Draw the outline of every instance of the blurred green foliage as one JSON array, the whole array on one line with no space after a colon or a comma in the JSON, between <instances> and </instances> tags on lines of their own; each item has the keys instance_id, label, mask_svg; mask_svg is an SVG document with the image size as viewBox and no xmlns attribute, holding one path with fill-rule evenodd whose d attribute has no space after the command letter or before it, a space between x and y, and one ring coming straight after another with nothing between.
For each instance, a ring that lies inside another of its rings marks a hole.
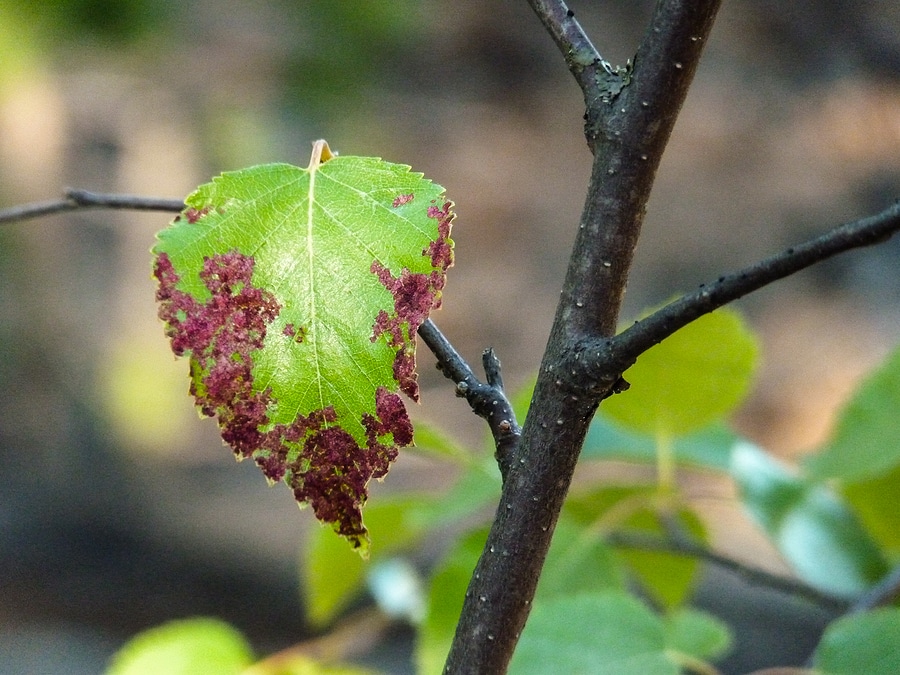
<instances>
[{"instance_id":1,"label":"blurred green foliage","mask_svg":"<svg viewBox=\"0 0 900 675\"><path fill-rule=\"evenodd\" d=\"M546 672L546 665L588 673L677 673L687 669L703 672L726 654L732 641L730 628L711 615L689 607L700 560L680 552L642 548L640 536L663 544L672 537L702 547L709 545L703 517L657 465L670 462L731 476L747 513L770 538L800 578L827 596L852 599L869 590L897 561L895 495L900 462L884 462L867 471L864 482L835 484L829 479L788 467L729 429L725 416L741 399L730 393L714 414L703 414L705 426L677 425L664 435L674 451L667 459L659 453L660 436L652 423L625 430L600 408L584 450L583 464L612 459L657 467L657 481L636 481L627 485L582 484L572 492L561 515L534 602L534 608L511 666L511 673ZM458 483L441 495L411 494L368 506L367 517L374 535L373 563L397 555L414 560L426 542L439 542L444 553L432 568L423 601L428 610L418 626L416 662L421 674L440 673L454 633L472 570L481 553L501 484L492 462L467 454L446 436L422 427L417 452L460 468ZM718 334L719 345L712 364L703 359L704 325L695 330L696 348L683 341L662 342L655 358L668 367L666 389L674 395L656 400L657 409L672 406L665 419L687 419L679 387L697 387L714 397L717 378L728 372L727 391L748 391L753 372L747 357L758 351L752 334L731 311L719 313L737 330ZM326 629L365 590L367 567L324 527L302 552L307 612L316 625ZM897 657L898 610L842 618L827 631L815 657L822 673L849 673L860 664L872 664L872 673L891 672ZM834 453L852 453L853 437L845 429L857 429L862 443L874 436L853 417L863 414L881 424L874 437L888 444L895 401L889 394L900 379L900 348L860 388L838 424L840 443L826 443L822 452L842 466L850 461ZM621 394L616 417L629 420L628 405L643 405L644 396ZM531 386L513 397L523 416ZM640 386L653 388L652 373L645 374ZM637 599L634 592L652 602L656 611ZM728 357L743 366L731 368Z\"/></svg>"}]
</instances>

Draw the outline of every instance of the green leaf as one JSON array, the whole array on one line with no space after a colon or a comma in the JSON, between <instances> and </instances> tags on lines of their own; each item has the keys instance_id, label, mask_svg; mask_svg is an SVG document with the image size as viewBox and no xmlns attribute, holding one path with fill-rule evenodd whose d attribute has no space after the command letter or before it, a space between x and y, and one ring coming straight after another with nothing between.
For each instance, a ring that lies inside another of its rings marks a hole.
<instances>
[{"instance_id":1,"label":"green leaf","mask_svg":"<svg viewBox=\"0 0 900 675\"><path fill-rule=\"evenodd\" d=\"M509 667L510 675L545 675L552 663L552 672L591 675L677 675L679 668L666 654L666 638L663 621L637 600L621 592L609 592L600 594L582 594L559 597L543 601L535 601L533 610Z\"/></svg>"},{"instance_id":2,"label":"green leaf","mask_svg":"<svg viewBox=\"0 0 900 675\"><path fill-rule=\"evenodd\" d=\"M602 406L591 423L581 455L581 459L610 459L653 463L657 461L657 440L651 436L631 431L608 418ZM732 446L739 439L726 425L716 422L693 433L675 438L672 444L676 463L724 471L728 471Z\"/></svg>"},{"instance_id":3,"label":"green leaf","mask_svg":"<svg viewBox=\"0 0 900 675\"><path fill-rule=\"evenodd\" d=\"M499 471L496 461L491 457L480 463L471 465L457 480L449 491L442 495L436 495L413 514L417 525L428 531L433 531L441 527L458 526L459 522L482 512L486 515L496 506L502 487Z\"/></svg>"},{"instance_id":4,"label":"green leaf","mask_svg":"<svg viewBox=\"0 0 900 675\"><path fill-rule=\"evenodd\" d=\"M891 472L869 480L843 485L841 490L868 532L889 557L896 558L900 557L900 487L900 466Z\"/></svg>"},{"instance_id":5,"label":"green leaf","mask_svg":"<svg viewBox=\"0 0 900 675\"><path fill-rule=\"evenodd\" d=\"M465 597L465 592L486 540L488 529L481 528L466 535L450 552L436 569L430 583L427 616L418 631L415 658L419 675L437 675L441 673L453 639Z\"/></svg>"},{"instance_id":6,"label":"green leaf","mask_svg":"<svg viewBox=\"0 0 900 675\"><path fill-rule=\"evenodd\" d=\"M329 523L365 555L369 539L361 516L370 478L383 478L400 447L412 443L412 427L397 389L416 400L415 333L430 311L439 306L447 268L452 262L451 203L443 198L443 189L401 165L363 157L333 157L324 141L317 142L308 169L276 163L223 174L185 199L187 208L158 238L154 270L160 314L176 355L190 355L191 390L203 415L217 416L224 438L239 458L252 458L270 481L284 480L301 504L309 503L320 520Z\"/></svg>"},{"instance_id":7,"label":"green leaf","mask_svg":"<svg viewBox=\"0 0 900 675\"><path fill-rule=\"evenodd\" d=\"M900 465L900 385L900 347L892 353L878 370L866 378L840 416L834 437L822 451L809 456L805 464L807 470L812 479L821 480L835 478L849 482L864 480L889 472Z\"/></svg>"},{"instance_id":8,"label":"green leaf","mask_svg":"<svg viewBox=\"0 0 900 675\"><path fill-rule=\"evenodd\" d=\"M627 563L646 592L664 608L676 608L689 599L699 568L699 564L696 558L659 551L652 551L623 547L619 553ZM665 536L667 530L658 513L648 510L637 513L626 522L629 529ZM685 533L693 540L704 543L708 540L701 520L691 511L687 509L678 510L676 521Z\"/></svg>"},{"instance_id":9,"label":"green leaf","mask_svg":"<svg viewBox=\"0 0 900 675\"><path fill-rule=\"evenodd\" d=\"M241 675L377 675L377 671L353 665L333 663L324 663L304 655L292 655L286 656L279 655L277 659L266 660L254 665L241 673ZM204 670L202 675L217 675Z\"/></svg>"},{"instance_id":10,"label":"green leaf","mask_svg":"<svg viewBox=\"0 0 900 675\"><path fill-rule=\"evenodd\" d=\"M729 627L717 618L705 612L690 608L681 608L665 618L666 645L670 650L699 659L716 659L725 655L731 646L732 636Z\"/></svg>"},{"instance_id":11,"label":"green leaf","mask_svg":"<svg viewBox=\"0 0 900 675\"><path fill-rule=\"evenodd\" d=\"M578 593L551 598L535 598L533 611L510 666L510 675L528 675L548 672L548 664L552 664L552 672L592 675L611 675L678 674L682 665L697 664L706 659L721 657L729 647L731 640L729 628L712 616L700 611L684 609L665 619L660 618L635 598L621 591L610 591L602 593Z\"/></svg>"},{"instance_id":12,"label":"green leaf","mask_svg":"<svg viewBox=\"0 0 900 675\"><path fill-rule=\"evenodd\" d=\"M601 529L604 533L629 532L666 536L667 530L656 507L657 491L653 488L639 486L607 488L570 496L564 508L564 514L587 529ZM643 589L654 601L667 608L677 607L689 597L699 566L697 560L688 556L621 546L615 552ZM685 532L701 543L706 541L705 529L700 520L691 510L681 508L676 515L677 522ZM597 524L603 522L604 528L597 528Z\"/></svg>"},{"instance_id":13,"label":"green leaf","mask_svg":"<svg viewBox=\"0 0 900 675\"><path fill-rule=\"evenodd\" d=\"M637 362L623 376L631 385L629 390L605 400L601 407L603 414L631 429L655 436L659 434L674 437L698 430L728 414L741 402L748 391L755 368L758 348L756 339L736 312L723 308L694 321L640 356Z\"/></svg>"},{"instance_id":14,"label":"green leaf","mask_svg":"<svg viewBox=\"0 0 900 675\"><path fill-rule=\"evenodd\" d=\"M134 637L120 649L114 657L108 670L107 675L190 675L201 673L224 675L240 673L254 660L249 645L240 633L228 624L214 619L196 618L170 622L143 632Z\"/></svg>"},{"instance_id":15,"label":"green leaf","mask_svg":"<svg viewBox=\"0 0 900 675\"><path fill-rule=\"evenodd\" d=\"M321 628L333 620L365 587L366 563L324 528L317 528L310 536L302 550L302 561L304 597L307 618L314 627ZM378 541L377 556L385 556L411 546L423 533L423 528L415 516L417 509L427 506L428 498L407 496L371 505L367 510L367 525Z\"/></svg>"},{"instance_id":16,"label":"green leaf","mask_svg":"<svg viewBox=\"0 0 900 675\"><path fill-rule=\"evenodd\" d=\"M737 484L743 504L772 539L774 544L803 580L824 591L840 597L852 598L864 591L887 572L887 565L881 553L852 511L835 493L824 486L808 482L794 475L768 454L748 442L741 442L733 451L732 474Z\"/></svg>"},{"instance_id":17,"label":"green leaf","mask_svg":"<svg viewBox=\"0 0 900 675\"><path fill-rule=\"evenodd\" d=\"M527 382L516 390L510 397L510 402L519 424L523 424L528 412L536 383L537 379L536 376L532 376Z\"/></svg>"},{"instance_id":18,"label":"green leaf","mask_svg":"<svg viewBox=\"0 0 900 675\"><path fill-rule=\"evenodd\" d=\"M814 663L817 675L894 675L900 672L900 610L893 608L884 608L861 614L850 615L833 622L826 630L814 654Z\"/></svg>"},{"instance_id":19,"label":"green leaf","mask_svg":"<svg viewBox=\"0 0 900 675\"><path fill-rule=\"evenodd\" d=\"M446 435L443 431L432 425L417 420L415 428L415 445L414 450L423 454L446 458L463 462L468 461L470 454L466 449L462 447L452 438Z\"/></svg>"},{"instance_id":20,"label":"green leaf","mask_svg":"<svg viewBox=\"0 0 900 675\"><path fill-rule=\"evenodd\" d=\"M564 511L557 523L536 592L536 598L544 599L581 592L597 592L607 590L624 590L626 581L624 572L616 557L615 552L595 533L588 530L579 522Z\"/></svg>"}]
</instances>

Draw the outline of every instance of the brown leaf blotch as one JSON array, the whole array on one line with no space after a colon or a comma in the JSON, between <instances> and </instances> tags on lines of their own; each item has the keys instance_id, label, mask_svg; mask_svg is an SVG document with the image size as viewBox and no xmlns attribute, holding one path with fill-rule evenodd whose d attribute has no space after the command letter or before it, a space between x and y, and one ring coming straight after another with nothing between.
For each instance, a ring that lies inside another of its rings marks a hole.
<instances>
[{"instance_id":1,"label":"brown leaf blotch","mask_svg":"<svg viewBox=\"0 0 900 675\"><path fill-rule=\"evenodd\" d=\"M397 208L410 202L414 199L415 194L409 193L411 194L400 195L392 201L392 207Z\"/></svg>"}]
</instances>

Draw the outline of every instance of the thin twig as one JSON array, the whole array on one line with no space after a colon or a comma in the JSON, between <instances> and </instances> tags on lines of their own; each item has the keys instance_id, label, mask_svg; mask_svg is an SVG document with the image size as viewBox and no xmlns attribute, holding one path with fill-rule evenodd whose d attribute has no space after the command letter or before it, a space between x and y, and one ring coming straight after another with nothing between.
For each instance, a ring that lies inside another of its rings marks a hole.
<instances>
[{"instance_id":1,"label":"thin twig","mask_svg":"<svg viewBox=\"0 0 900 675\"><path fill-rule=\"evenodd\" d=\"M847 613L855 613L867 611L882 606L892 603L900 596L900 565L897 565L886 574L881 580L858 599L849 609Z\"/></svg>"},{"instance_id":2,"label":"thin twig","mask_svg":"<svg viewBox=\"0 0 900 675\"><path fill-rule=\"evenodd\" d=\"M585 69L602 61L601 55L576 19L572 10L561 0L528 0L531 7L559 49L577 82L583 90L588 90L593 84L585 73Z\"/></svg>"},{"instance_id":3,"label":"thin twig","mask_svg":"<svg viewBox=\"0 0 900 675\"><path fill-rule=\"evenodd\" d=\"M71 211L96 208L173 212L177 213L184 209L184 201L172 199L142 197L133 195L97 193L79 189L67 189L65 193L65 199L51 200L20 205L0 210L0 224L12 223L49 215Z\"/></svg>"},{"instance_id":4,"label":"thin twig","mask_svg":"<svg viewBox=\"0 0 900 675\"><path fill-rule=\"evenodd\" d=\"M606 541L614 547L664 552L688 556L713 564L735 574L749 583L767 587L832 610L841 611L847 609L847 602L822 592L800 581L771 573L761 569L749 566L734 559L711 550L707 547L677 538L665 538L637 532L616 532L607 537Z\"/></svg>"},{"instance_id":5,"label":"thin twig","mask_svg":"<svg viewBox=\"0 0 900 675\"><path fill-rule=\"evenodd\" d=\"M481 382L468 365L430 318L419 327L418 334L437 358L437 366L446 377L455 383L457 395L466 399L473 411L487 421L495 442L495 455L504 481L521 433L511 404L505 394L500 373L500 362L492 349L484 350L483 361L487 383Z\"/></svg>"},{"instance_id":6,"label":"thin twig","mask_svg":"<svg viewBox=\"0 0 900 675\"><path fill-rule=\"evenodd\" d=\"M567 5L561 0L529 0L530 5L556 44L562 54L569 69L583 93L588 111L585 123L590 124L588 117L595 117L594 104L600 97L600 83L603 77L612 74L608 66Z\"/></svg>"},{"instance_id":7,"label":"thin twig","mask_svg":"<svg viewBox=\"0 0 900 675\"><path fill-rule=\"evenodd\" d=\"M604 338L587 341L573 356L568 368L563 371L575 379L579 387L588 386L593 377L600 387L607 381L611 372L623 372L642 353L694 320L750 293L842 252L883 242L900 230L900 200L878 214L843 224L823 235L774 255L736 272L721 277L713 283L701 285L697 290L669 304L628 328L614 338Z\"/></svg>"},{"instance_id":8,"label":"thin twig","mask_svg":"<svg viewBox=\"0 0 900 675\"><path fill-rule=\"evenodd\" d=\"M845 608L844 617L868 611L893 603L900 595L900 565L896 565L876 584L862 595L848 607ZM806 660L805 666L810 669L814 668L817 653L813 651Z\"/></svg>"}]
</instances>

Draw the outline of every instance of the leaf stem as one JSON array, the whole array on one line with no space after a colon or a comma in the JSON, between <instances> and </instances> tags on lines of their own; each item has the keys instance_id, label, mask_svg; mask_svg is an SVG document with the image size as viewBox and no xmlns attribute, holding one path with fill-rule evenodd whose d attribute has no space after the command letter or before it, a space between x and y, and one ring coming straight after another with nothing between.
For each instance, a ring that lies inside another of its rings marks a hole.
<instances>
[{"instance_id":1,"label":"leaf stem","mask_svg":"<svg viewBox=\"0 0 900 675\"><path fill-rule=\"evenodd\" d=\"M657 430L655 435L658 485L659 490L666 496L672 495L675 487L676 479L676 467L673 442L670 434L664 430Z\"/></svg>"}]
</instances>

